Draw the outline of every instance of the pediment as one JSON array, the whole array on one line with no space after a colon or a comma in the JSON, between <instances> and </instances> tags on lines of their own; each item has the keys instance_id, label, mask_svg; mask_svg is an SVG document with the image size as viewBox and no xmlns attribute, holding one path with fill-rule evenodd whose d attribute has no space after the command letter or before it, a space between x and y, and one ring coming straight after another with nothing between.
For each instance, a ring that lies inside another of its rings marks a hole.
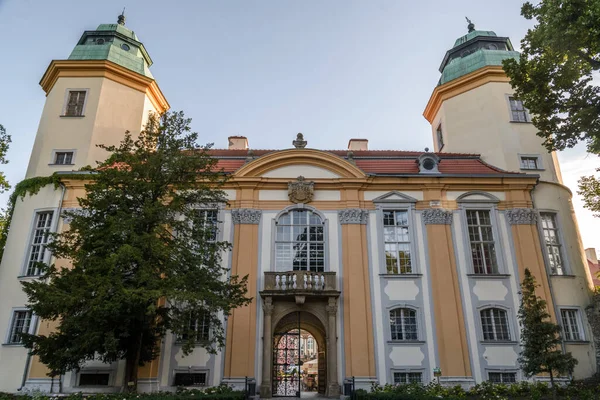
<instances>
[{"instance_id":1,"label":"pediment","mask_svg":"<svg viewBox=\"0 0 600 400\"><path fill-rule=\"evenodd\" d=\"M496 203L500 201L500 199L490 193L477 191L474 191L463 194L457 198L457 202L489 202Z\"/></svg>"},{"instance_id":2,"label":"pediment","mask_svg":"<svg viewBox=\"0 0 600 400\"><path fill-rule=\"evenodd\" d=\"M299 176L302 176L307 179L332 178L339 178L341 176L327 169L313 165L303 164L292 164L270 170L262 174L263 177L274 178L286 178L295 179Z\"/></svg>"},{"instance_id":3,"label":"pediment","mask_svg":"<svg viewBox=\"0 0 600 400\"><path fill-rule=\"evenodd\" d=\"M372 200L372 202L377 203L416 203L417 199L399 192L397 191L393 191L378 197Z\"/></svg>"}]
</instances>

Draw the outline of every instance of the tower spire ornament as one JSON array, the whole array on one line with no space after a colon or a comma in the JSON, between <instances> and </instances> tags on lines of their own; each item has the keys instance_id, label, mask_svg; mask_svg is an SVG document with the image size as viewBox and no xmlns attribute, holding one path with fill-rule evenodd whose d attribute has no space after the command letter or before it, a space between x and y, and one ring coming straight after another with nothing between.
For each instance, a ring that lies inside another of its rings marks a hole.
<instances>
[{"instance_id":1,"label":"tower spire ornament","mask_svg":"<svg viewBox=\"0 0 600 400\"><path fill-rule=\"evenodd\" d=\"M475 26L473 22L467 17L465 17L468 23L468 31L469 33L474 31L475 30Z\"/></svg>"},{"instance_id":2,"label":"tower spire ornament","mask_svg":"<svg viewBox=\"0 0 600 400\"><path fill-rule=\"evenodd\" d=\"M124 7L122 12L118 17L118 24L123 25L125 25L125 19L126 19L124 14L125 10L125 7Z\"/></svg>"}]
</instances>

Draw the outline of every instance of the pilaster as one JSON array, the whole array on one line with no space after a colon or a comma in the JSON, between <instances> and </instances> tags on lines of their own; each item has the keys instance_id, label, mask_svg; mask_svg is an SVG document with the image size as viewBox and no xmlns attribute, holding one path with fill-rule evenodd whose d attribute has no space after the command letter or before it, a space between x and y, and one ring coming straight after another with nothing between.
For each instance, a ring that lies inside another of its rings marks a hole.
<instances>
[{"instance_id":1,"label":"pilaster","mask_svg":"<svg viewBox=\"0 0 600 400\"><path fill-rule=\"evenodd\" d=\"M462 306L461 295L451 230L452 212L439 209L430 209L423 212L423 219L426 227L428 246L430 272L436 325L437 349L441 369L444 376L461 377L468 377L472 375L467 340L464 313Z\"/></svg>"},{"instance_id":2,"label":"pilaster","mask_svg":"<svg viewBox=\"0 0 600 400\"><path fill-rule=\"evenodd\" d=\"M347 209L339 212L342 234L343 296L345 371L345 376L372 377L376 376L374 356L374 347L371 299L370 288L370 278L368 272L368 255L366 229L367 211L360 209Z\"/></svg>"}]
</instances>

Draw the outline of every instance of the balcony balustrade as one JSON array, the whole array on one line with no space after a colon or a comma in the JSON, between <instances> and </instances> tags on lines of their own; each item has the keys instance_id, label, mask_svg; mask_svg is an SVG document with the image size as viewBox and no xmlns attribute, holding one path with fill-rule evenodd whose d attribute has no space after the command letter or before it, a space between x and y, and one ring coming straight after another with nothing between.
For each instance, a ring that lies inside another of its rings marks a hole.
<instances>
[{"instance_id":1,"label":"balcony balustrade","mask_svg":"<svg viewBox=\"0 0 600 400\"><path fill-rule=\"evenodd\" d=\"M314 295L331 295L332 292L337 292L337 281L335 272L292 271L284 272L265 272L264 289L265 295L268 291L268 295L293 295L297 294Z\"/></svg>"}]
</instances>

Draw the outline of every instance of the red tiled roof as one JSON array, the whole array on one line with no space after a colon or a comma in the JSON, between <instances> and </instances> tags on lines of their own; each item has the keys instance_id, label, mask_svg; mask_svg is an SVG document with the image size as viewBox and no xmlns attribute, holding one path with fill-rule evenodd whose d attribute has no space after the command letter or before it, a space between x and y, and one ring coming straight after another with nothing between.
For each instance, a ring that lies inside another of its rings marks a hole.
<instances>
[{"instance_id":1,"label":"red tiled roof","mask_svg":"<svg viewBox=\"0 0 600 400\"><path fill-rule=\"evenodd\" d=\"M352 151L356 166L368 174L419 174L417 159L423 152L393 150L368 150L364 151ZM438 169L443 174L463 174L467 175L476 174L520 174L505 171L490 165L481 160L479 154L451 153L435 153L440 159ZM248 150L209 149L208 153L218 159L217 169L221 169L225 172L232 173L245 164L248 156ZM252 157L259 157L279 150L252 149ZM348 150L323 150L346 159Z\"/></svg>"}]
</instances>

